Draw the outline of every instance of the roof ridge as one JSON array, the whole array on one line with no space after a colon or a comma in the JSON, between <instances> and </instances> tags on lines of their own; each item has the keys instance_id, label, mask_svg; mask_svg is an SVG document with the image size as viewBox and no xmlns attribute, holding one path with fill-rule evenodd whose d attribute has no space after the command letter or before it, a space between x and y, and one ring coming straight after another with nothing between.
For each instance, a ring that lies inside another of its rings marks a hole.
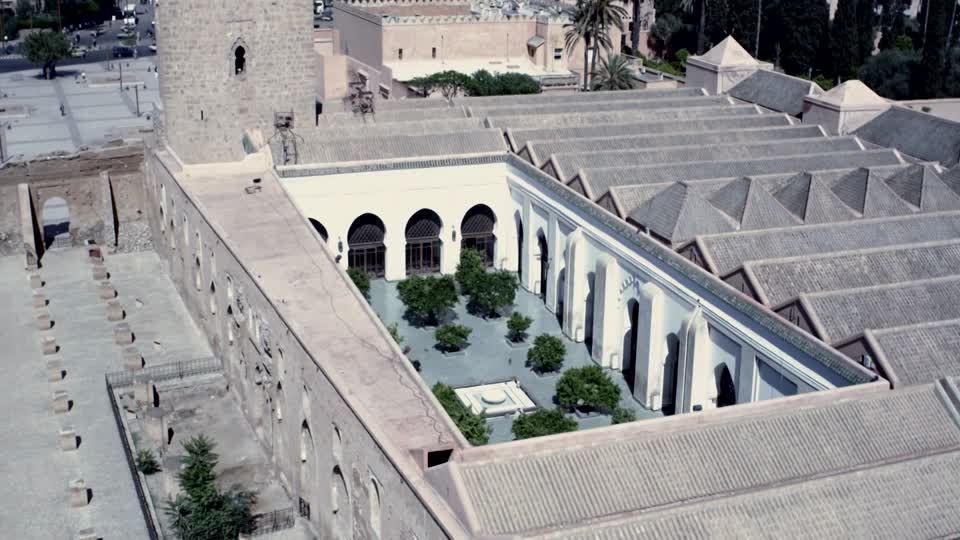
<instances>
[{"instance_id":1,"label":"roof ridge","mask_svg":"<svg viewBox=\"0 0 960 540\"><path fill-rule=\"evenodd\" d=\"M786 263L837 258L854 255L870 255L878 253L916 249L924 249L955 244L960 246L960 238L954 239L888 245L829 252L764 259L756 259L744 261L743 266L749 266L753 267L771 264L782 264Z\"/></svg>"},{"instance_id":2,"label":"roof ridge","mask_svg":"<svg viewBox=\"0 0 960 540\"><path fill-rule=\"evenodd\" d=\"M925 286L931 284L953 282L960 282L960 273L954 275L944 276L933 278L928 278L884 284L873 285L828 291L808 293L802 293L798 296L809 298L819 298L831 296L841 296L845 294L851 294L869 291L876 291L888 289L915 287Z\"/></svg>"},{"instance_id":3,"label":"roof ridge","mask_svg":"<svg viewBox=\"0 0 960 540\"><path fill-rule=\"evenodd\" d=\"M875 335L882 335L888 333L903 332L901 331L924 328L934 328L943 326L960 325L960 318L955 318L951 319L934 321L929 321L879 329L868 329Z\"/></svg>"}]
</instances>

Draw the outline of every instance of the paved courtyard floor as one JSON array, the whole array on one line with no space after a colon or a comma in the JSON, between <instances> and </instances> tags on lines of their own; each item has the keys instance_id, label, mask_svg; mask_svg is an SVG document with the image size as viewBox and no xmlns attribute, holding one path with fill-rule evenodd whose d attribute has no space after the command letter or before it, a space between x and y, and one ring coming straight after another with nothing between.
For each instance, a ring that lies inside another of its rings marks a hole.
<instances>
[{"instance_id":1,"label":"paved courtyard floor","mask_svg":"<svg viewBox=\"0 0 960 540\"><path fill-rule=\"evenodd\" d=\"M560 379L560 373L540 377L525 365L528 348L511 348L506 342L506 317L485 320L467 312L464 298L455 306L452 321L473 328L465 353L461 356L446 356L435 348L434 327L417 328L410 325L404 317L405 307L396 295L397 283L375 280L371 282L370 301L374 310L386 324L396 323L404 341L402 346L410 346L409 359L421 362L421 375L429 387L440 381L456 388L518 379L521 386L538 407L554 407L555 384ZM563 338L567 351L563 369L594 364L585 343L574 343L563 335L556 316L548 311L540 298L518 287L514 310L531 317L534 321L528 333L528 343L543 332ZM633 410L639 419L660 417L663 413L646 409L633 399L630 390L620 372L609 370L609 374L621 389L621 406ZM513 440L511 428L513 417L508 415L487 419L493 430L489 443L495 443ZM596 415L584 418L571 414L578 422L580 429L585 429L610 425L610 416Z\"/></svg>"},{"instance_id":2,"label":"paved courtyard floor","mask_svg":"<svg viewBox=\"0 0 960 540\"><path fill-rule=\"evenodd\" d=\"M158 84L152 58L130 59L122 59L123 85L119 84L121 59L109 62L72 65L58 69L58 77L49 81L41 78L37 69L0 74L0 124L7 124L5 134L9 156L33 157L58 152L72 153L85 145L100 145L115 139L140 137L139 131L152 128L153 102L158 100ZM137 116L138 97L141 115ZM61 103L65 107L62 115L60 109ZM80 78L81 74L86 76L86 81Z\"/></svg>"}]
</instances>

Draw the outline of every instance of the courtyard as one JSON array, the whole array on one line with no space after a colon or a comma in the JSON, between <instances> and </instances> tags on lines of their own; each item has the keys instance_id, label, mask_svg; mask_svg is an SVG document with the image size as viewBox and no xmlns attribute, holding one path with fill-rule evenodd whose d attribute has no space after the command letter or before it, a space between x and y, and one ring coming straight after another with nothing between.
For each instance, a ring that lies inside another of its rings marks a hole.
<instances>
[{"instance_id":1,"label":"courtyard","mask_svg":"<svg viewBox=\"0 0 960 540\"><path fill-rule=\"evenodd\" d=\"M465 297L461 296L457 304L444 321L464 325L472 329L467 347L460 353L446 354L436 349L435 326L414 327L405 316L406 308L397 295L397 283L380 279L371 281L369 297L371 306L386 325L396 324L402 339L401 348L409 347L408 359L419 362L421 377L429 387L439 382L458 388L517 380L522 389L538 408L555 408L555 385L566 369L594 365L586 343L576 343L564 337L556 315L547 310L541 298L518 287L513 310L534 319L524 346L509 346L506 339L508 313L498 318L486 319L467 312ZM539 375L526 365L527 355L534 338L542 333L559 337L567 348L562 370L549 374ZM605 370L620 389L620 406L633 411L638 420L662 416L663 412L647 410L632 398L630 389L619 371ZM514 413L486 418L492 429L489 445L514 440L511 430ZM607 426L612 422L608 414L593 413L589 415L567 414L578 422L578 430Z\"/></svg>"}]
</instances>

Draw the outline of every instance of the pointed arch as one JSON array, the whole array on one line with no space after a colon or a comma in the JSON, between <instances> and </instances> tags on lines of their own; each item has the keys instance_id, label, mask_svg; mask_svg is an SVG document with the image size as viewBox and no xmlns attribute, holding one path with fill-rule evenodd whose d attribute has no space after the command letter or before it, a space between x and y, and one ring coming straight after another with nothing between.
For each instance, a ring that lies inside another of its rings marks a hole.
<instances>
[{"instance_id":1,"label":"pointed arch","mask_svg":"<svg viewBox=\"0 0 960 540\"><path fill-rule=\"evenodd\" d=\"M355 219L348 231L348 266L363 270L373 277L383 277L385 272L385 241L386 229L382 220L374 214L366 213Z\"/></svg>"},{"instance_id":2,"label":"pointed arch","mask_svg":"<svg viewBox=\"0 0 960 540\"><path fill-rule=\"evenodd\" d=\"M248 62L250 50L245 41L241 38L237 38L232 45L230 56L231 75L236 78L243 78L248 70Z\"/></svg>"},{"instance_id":3,"label":"pointed arch","mask_svg":"<svg viewBox=\"0 0 960 540\"><path fill-rule=\"evenodd\" d=\"M406 247L406 274L436 273L440 271L442 243L440 239L440 234L442 230L442 223L440 217L432 210L424 208L418 211L411 216L406 225L405 231Z\"/></svg>"},{"instance_id":4,"label":"pointed arch","mask_svg":"<svg viewBox=\"0 0 960 540\"><path fill-rule=\"evenodd\" d=\"M490 267L494 266L496 239L494 232L497 217L491 208L484 204L477 204L467 211L461 223L461 249L477 249L483 254L485 266Z\"/></svg>"}]
</instances>

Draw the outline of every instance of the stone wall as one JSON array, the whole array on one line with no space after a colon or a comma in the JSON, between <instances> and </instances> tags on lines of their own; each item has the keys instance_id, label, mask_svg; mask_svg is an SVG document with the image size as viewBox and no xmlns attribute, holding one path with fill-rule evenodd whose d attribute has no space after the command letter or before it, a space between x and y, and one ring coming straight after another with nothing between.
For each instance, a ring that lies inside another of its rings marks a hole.
<instances>
[{"instance_id":1,"label":"stone wall","mask_svg":"<svg viewBox=\"0 0 960 540\"><path fill-rule=\"evenodd\" d=\"M293 112L295 125L304 128L315 126L315 90L317 67L313 46L312 5L309 0L290 0L282 4L269 0L256 0L245 3L242 10L232 3L201 0L170 0L158 4L156 11L160 90L164 103L164 127L166 140L184 162L195 163L234 161L243 157L242 137L244 128L262 127L265 133L273 134L275 113ZM235 62L238 46L243 48L244 68L237 74Z\"/></svg>"},{"instance_id":2,"label":"stone wall","mask_svg":"<svg viewBox=\"0 0 960 540\"><path fill-rule=\"evenodd\" d=\"M150 155L147 165L147 212L156 248L191 314L210 341L215 355L223 361L230 387L265 450L271 457L282 484L296 504L300 498L310 505L310 522L321 538L424 540L449 537L371 432L314 359L314 352L307 351L245 268L159 160ZM374 501L379 501L380 534L373 531ZM305 290L299 301L321 301Z\"/></svg>"},{"instance_id":3,"label":"stone wall","mask_svg":"<svg viewBox=\"0 0 960 540\"><path fill-rule=\"evenodd\" d=\"M40 159L9 162L0 167L0 255L22 252L17 187L20 183L28 184L33 218L42 237L44 204L55 196L64 199L69 210L69 230L73 246L89 242L116 247L121 251L138 251L152 248L142 207L143 195L143 146L139 143L115 145L71 154Z\"/></svg>"}]
</instances>

